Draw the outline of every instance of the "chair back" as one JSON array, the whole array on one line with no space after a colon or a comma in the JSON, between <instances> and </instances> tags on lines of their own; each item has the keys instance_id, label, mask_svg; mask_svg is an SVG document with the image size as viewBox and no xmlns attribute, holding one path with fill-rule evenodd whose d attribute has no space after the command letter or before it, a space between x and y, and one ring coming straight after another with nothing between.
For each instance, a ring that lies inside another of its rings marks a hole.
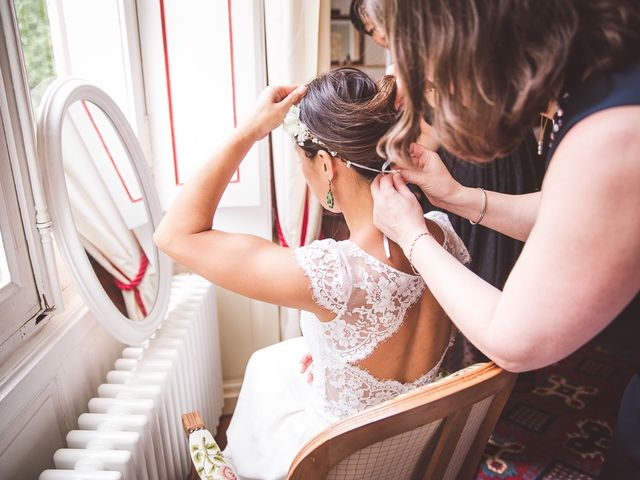
<instances>
[{"instance_id":1,"label":"chair back","mask_svg":"<svg viewBox=\"0 0 640 480\"><path fill-rule=\"evenodd\" d=\"M485 446L512 388L517 375L503 370L492 362L471 366L437 381L334 423L307 443L296 456L289 470L288 480L367 480L376 478L445 480L473 478Z\"/></svg>"}]
</instances>

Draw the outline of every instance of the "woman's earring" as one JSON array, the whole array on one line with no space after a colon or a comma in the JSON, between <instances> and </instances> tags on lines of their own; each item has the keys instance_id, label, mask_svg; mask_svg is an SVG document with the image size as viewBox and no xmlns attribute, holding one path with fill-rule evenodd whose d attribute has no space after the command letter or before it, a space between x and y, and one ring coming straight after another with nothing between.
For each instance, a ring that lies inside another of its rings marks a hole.
<instances>
[{"instance_id":1,"label":"woman's earring","mask_svg":"<svg viewBox=\"0 0 640 480\"><path fill-rule=\"evenodd\" d=\"M545 114L540 114L541 121L538 133L537 152L540 157L543 152L543 144L545 136L547 124L550 118ZM555 127L555 123L551 117L552 122Z\"/></svg>"},{"instance_id":2,"label":"woman's earring","mask_svg":"<svg viewBox=\"0 0 640 480\"><path fill-rule=\"evenodd\" d=\"M332 186L331 180L329 180L329 189L326 198L327 204L329 208L329 209L333 209L334 205L334 197L331 186Z\"/></svg>"}]
</instances>

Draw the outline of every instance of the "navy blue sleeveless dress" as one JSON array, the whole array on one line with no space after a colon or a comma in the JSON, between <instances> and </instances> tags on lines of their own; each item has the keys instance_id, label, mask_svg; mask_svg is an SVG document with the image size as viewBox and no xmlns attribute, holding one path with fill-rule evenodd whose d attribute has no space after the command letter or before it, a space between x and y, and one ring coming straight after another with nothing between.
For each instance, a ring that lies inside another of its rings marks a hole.
<instances>
[{"instance_id":1,"label":"navy blue sleeveless dress","mask_svg":"<svg viewBox=\"0 0 640 480\"><path fill-rule=\"evenodd\" d=\"M439 149L438 153L451 174L460 184L470 187L481 187L487 190L514 195L530 193L540 190L546 167L545 158L536 154L536 143L533 133L524 139L516 149L507 155L486 163L472 163L464 160L443 149ZM512 268L521 253L524 243L481 225L473 225L465 218L454 214L445 210L455 231L464 242L470 254L471 262L467 267L477 275L497 288L502 290ZM489 360L465 338L460 334L449 351L445 365L447 369L454 371L467 365ZM423 195L420 202L426 212L435 209Z\"/></svg>"},{"instance_id":2,"label":"navy blue sleeveless dress","mask_svg":"<svg viewBox=\"0 0 640 480\"><path fill-rule=\"evenodd\" d=\"M596 339L604 348L629 362L636 369L636 374L631 380L624 394L618 413L618 418L613 440L606 457L599 479L640 480L640 294L638 294L625 309ZM569 130L581 120L592 114L605 109L622 106L640 105L640 63L636 63L608 74L595 74L575 88L569 88L569 95L560 101L560 107L563 111L562 124L546 157L551 159L558 145Z\"/></svg>"}]
</instances>

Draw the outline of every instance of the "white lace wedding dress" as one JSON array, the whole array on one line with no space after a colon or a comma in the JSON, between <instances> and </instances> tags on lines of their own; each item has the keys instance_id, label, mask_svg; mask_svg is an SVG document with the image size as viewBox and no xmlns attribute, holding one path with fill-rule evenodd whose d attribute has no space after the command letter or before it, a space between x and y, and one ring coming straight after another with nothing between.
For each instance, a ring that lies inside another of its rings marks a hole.
<instances>
[{"instance_id":1,"label":"white lace wedding dress","mask_svg":"<svg viewBox=\"0 0 640 480\"><path fill-rule=\"evenodd\" d=\"M334 421L433 381L438 373L442 358L433 368L412 383L403 383L393 380L379 380L356 364L374 353L377 346L395 333L403 323L407 310L420 298L425 288L423 278L399 271L379 261L351 242L325 239L295 250L295 259L309 279L311 292L316 303L337 315L332 321L322 322L308 312L301 312L302 337L282 342L255 352L248 363L237 405L227 432L228 445L223 453L241 479L256 479L267 480L284 478L295 455L306 442ZM432 211L425 216L438 224L445 233L444 247L463 263L469 262L469 254L444 213ZM306 352L313 356L313 384L308 384L300 371L300 359Z\"/></svg>"}]
</instances>

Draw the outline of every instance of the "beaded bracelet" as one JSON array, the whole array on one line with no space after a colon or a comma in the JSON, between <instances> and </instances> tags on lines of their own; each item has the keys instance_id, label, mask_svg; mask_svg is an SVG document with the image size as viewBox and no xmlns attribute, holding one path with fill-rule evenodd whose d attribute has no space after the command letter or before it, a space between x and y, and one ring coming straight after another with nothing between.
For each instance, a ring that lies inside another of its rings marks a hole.
<instances>
[{"instance_id":1,"label":"beaded bracelet","mask_svg":"<svg viewBox=\"0 0 640 480\"><path fill-rule=\"evenodd\" d=\"M428 232L423 232L417 235L412 242L409 251L408 259L410 263L411 268L415 275L420 275L420 274L415 268L413 265L412 256L414 248L418 240L422 237L427 235L429 236L433 236L430 232L426 231Z\"/></svg>"},{"instance_id":2,"label":"beaded bracelet","mask_svg":"<svg viewBox=\"0 0 640 480\"><path fill-rule=\"evenodd\" d=\"M477 187L482 193L483 199L481 208L479 216L477 220L473 221L469 219L469 221L472 225L476 225L480 223L484 217L486 212L487 204L487 196L486 191L483 189L485 188Z\"/></svg>"}]
</instances>

